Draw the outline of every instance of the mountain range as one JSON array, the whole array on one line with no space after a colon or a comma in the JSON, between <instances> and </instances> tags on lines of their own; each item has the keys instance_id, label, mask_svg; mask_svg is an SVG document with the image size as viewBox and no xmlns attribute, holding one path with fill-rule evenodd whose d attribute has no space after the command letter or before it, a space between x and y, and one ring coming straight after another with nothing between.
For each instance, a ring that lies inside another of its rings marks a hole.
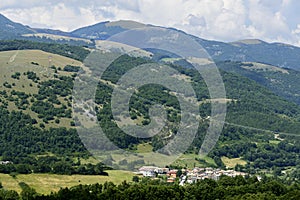
<instances>
[{"instance_id":1,"label":"mountain range","mask_svg":"<svg viewBox=\"0 0 300 200\"><path fill-rule=\"evenodd\" d=\"M215 61L226 60L248 62L255 62L264 63L284 68L288 68L298 70L300 70L299 60L300 54L300 48L298 47L281 43L268 43L258 39L247 39L228 43L217 41L213 41L200 38L191 35L209 54ZM107 21L98 23L97 24L77 29L71 32L65 32L58 30L36 28L32 28L12 21L0 14L0 39L21 39L38 41L43 42L51 42L66 43L76 45L95 46L94 40L104 40L114 35L127 30L144 26L154 26L152 25L146 25L136 22L123 20L115 22L111 22ZM171 28L174 30L182 32L182 31Z\"/></svg>"},{"instance_id":2,"label":"mountain range","mask_svg":"<svg viewBox=\"0 0 300 200\"><path fill-rule=\"evenodd\" d=\"M300 48L295 46L279 43L269 43L256 39L249 39L228 43L217 41L213 41L207 40L190 35L195 40L200 44L217 63L224 61L236 61L236 65L229 66L220 64L219 67L226 71L233 72L247 77L255 81L271 90L276 94L288 100L300 105L300 101L299 97L300 93L298 86L300 83ZM0 14L0 39L18 39L36 41L40 42L70 44L70 45L83 46L94 48L96 44L95 40L104 40L114 35L133 28L148 27L155 27L152 25L145 25L137 22L124 20L113 22L106 21L89 26L80 28L70 32L65 32L58 30L36 28L32 28L12 21ZM171 28L170 29L186 34L184 32ZM255 67L249 67L249 64ZM173 57L170 54L168 56ZM283 68L283 70L278 69Z\"/></svg>"}]
</instances>

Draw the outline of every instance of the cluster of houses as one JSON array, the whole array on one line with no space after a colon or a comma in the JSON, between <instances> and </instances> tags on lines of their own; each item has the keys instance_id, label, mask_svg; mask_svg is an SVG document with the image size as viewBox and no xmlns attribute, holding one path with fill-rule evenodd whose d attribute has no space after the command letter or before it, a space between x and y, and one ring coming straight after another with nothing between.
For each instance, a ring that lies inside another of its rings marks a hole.
<instances>
[{"instance_id":1,"label":"cluster of houses","mask_svg":"<svg viewBox=\"0 0 300 200\"><path fill-rule=\"evenodd\" d=\"M180 185L184 185L184 183L194 183L198 181L198 180L211 179L217 180L223 175L233 177L241 175L243 177L247 175L246 173L234 171L235 170L226 170L211 168L202 168L196 167L193 169L181 169L181 171L179 174L177 169L161 168L153 166L144 166L139 169L139 170L138 174L142 175L145 177L155 178L158 175L166 175L167 179L167 182L175 182L175 178L179 178L180 184Z\"/></svg>"},{"instance_id":2,"label":"cluster of houses","mask_svg":"<svg viewBox=\"0 0 300 200\"><path fill-rule=\"evenodd\" d=\"M178 170L176 169L172 169L172 170L168 168L161 168L154 166L144 166L140 168L139 167L139 172L136 173L142 175L145 177L155 178L157 175L161 175L165 174L167 177L167 182L175 182L176 177L177 179L177 174Z\"/></svg>"},{"instance_id":3,"label":"cluster of houses","mask_svg":"<svg viewBox=\"0 0 300 200\"><path fill-rule=\"evenodd\" d=\"M245 177L247 174L243 172L240 172L232 170L226 170L211 168L199 168L197 167L192 170L188 170L186 174L186 178L185 178L187 183L194 183L200 180L208 179L219 180L219 178L223 175L225 175L230 177L241 176Z\"/></svg>"}]
</instances>

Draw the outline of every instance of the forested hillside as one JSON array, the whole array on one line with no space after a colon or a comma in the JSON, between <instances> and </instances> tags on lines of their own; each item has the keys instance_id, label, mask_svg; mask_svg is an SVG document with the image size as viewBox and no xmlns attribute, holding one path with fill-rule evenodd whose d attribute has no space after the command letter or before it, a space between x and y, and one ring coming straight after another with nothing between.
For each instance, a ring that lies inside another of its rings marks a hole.
<instances>
[{"instance_id":1,"label":"forested hillside","mask_svg":"<svg viewBox=\"0 0 300 200\"><path fill-rule=\"evenodd\" d=\"M295 103L300 104L298 87L300 78L300 73L299 71L286 68L282 68L275 66L261 63L243 62L228 62L218 62L217 65L222 69L226 71L234 73L239 74L255 81L260 84L264 86L275 93L275 94Z\"/></svg>"},{"instance_id":2,"label":"forested hillside","mask_svg":"<svg viewBox=\"0 0 300 200\"><path fill-rule=\"evenodd\" d=\"M0 129L1 159L11 161L11 165L1 165L1 171L6 173L15 172L21 173L46 172L71 174L76 173L102 173L103 166L99 165L88 166L80 163L80 159L85 159L91 156L81 142L76 131L71 109L72 103L72 91L75 77L79 69L85 70L78 61L82 61L89 52L86 48L64 45L17 41L1 41L1 51L1 70L7 72L2 75L0 102L1 108ZM219 141L214 149L209 155L214 161L210 164L198 158L193 161L198 166L215 166L224 167L223 158L235 158L245 161L246 165L236 165L237 170L253 173L265 172L284 177L291 181L297 180L299 168L299 157L300 147L298 142L300 126L300 107L296 104L283 99L254 81L240 75L221 70L221 75L224 81L227 95L225 102L228 108L225 126ZM181 119L178 102L175 97L164 87L148 85L139 88L131 99L130 106L130 117L142 126L151 123L148 112L151 105L159 103L164 105L167 110L167 127L158 135L149 139L135 138L124 133L117 125L112 116L110 105L111 94L115 84L123 74L136 66L154 61L138 57L123 56L113 62L102 77L104 81L99 82L95 100L97 106L95 112L91 114L96 116L107 137L118 146L129 151L138 151L139 145L146 144L150 146L149 151L155 151L165 145L172 137L167 137L170 131L176 135L178 128L178 124ZM205 136L209 120L210 111L209 94L203 78L193 69L174 64L167 64L171 67L179 71L191 81L197 96L201 118L197 135L186 154L197 154ZM236 66L235 62L227 61L226 66ZM124 162L125 169L133 165L129 162ZM55 167L56 163L64 167L60 170ZM30 51L22 49L39 49L44 51ZM114 162L120 162L115 158L110 158ZM82 110L82 114L87 114Z\"/></svg>"}]
</instances>

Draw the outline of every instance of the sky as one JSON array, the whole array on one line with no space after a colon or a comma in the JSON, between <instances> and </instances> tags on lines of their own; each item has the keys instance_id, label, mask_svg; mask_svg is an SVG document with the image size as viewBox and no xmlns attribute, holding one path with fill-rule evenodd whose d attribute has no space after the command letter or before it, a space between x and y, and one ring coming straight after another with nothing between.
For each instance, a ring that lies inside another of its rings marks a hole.
<instances>
[{"instance_id":1,"label":"sky","mask_svg":"<svg viewBox=\"0 0 300 200\"><path fill-rule=\"evenodd\" d=\"M300 46L300 0L112 0L108 1L104 0L15 0L1 0L0 7L0 13L14 21L34 27L57 29L65 31L70 31L74 29L104 21L129 20L134 20L142 23L177 28L201 38L229 42L244 39L261 39L268 42L281 42L290 44Z\"/></svg>"}]
</instances>

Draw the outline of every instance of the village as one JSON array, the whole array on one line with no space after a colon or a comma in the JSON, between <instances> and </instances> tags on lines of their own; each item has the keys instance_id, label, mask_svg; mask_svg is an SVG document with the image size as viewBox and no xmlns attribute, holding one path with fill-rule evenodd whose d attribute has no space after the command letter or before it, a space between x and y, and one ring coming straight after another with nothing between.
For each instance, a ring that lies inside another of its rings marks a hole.
<instances>
[{"instance_id":1,"label":"village","mask_svg":"<svg viewBox=\"0 0 300 200\"><path fill-rule=\"evenodd\" d=\"M208 167L206 168L202 168L196 167L192 169L179 169L161 168L153 166L144 166L140 168L139 168L138 172L135 173L144 177L156 178L158 176L166 176L166 181L170 183L171 183L175 182L177 178L178 179L180 185L196 183L197 181L207 179L219 180L219 178L223 175L231 177L240 176L246 177L247 173L235 171L233 170L226 170L215 168Z\"/></svg>"}]
</instances>

